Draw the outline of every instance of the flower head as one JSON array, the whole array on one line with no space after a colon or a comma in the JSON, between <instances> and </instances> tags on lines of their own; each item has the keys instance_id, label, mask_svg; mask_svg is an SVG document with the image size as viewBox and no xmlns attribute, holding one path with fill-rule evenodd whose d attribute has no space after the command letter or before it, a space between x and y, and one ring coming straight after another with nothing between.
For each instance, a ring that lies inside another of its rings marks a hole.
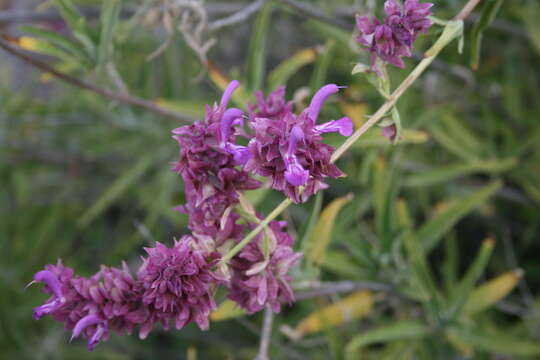
<instances>
[{"instance_id":1,"label":"flower head","mask_svg":"<svg viewBox=\"0 0 540 360\"><path fill-rule=\"evenodd\" d=\"M143 290L142 303L149 308L152 319L151 323L160 322L167 329L170 321L174 321L177 329L180 329L193 320L202 329L208 329L208 315L216 306L212 295L213 287L217 280L211 269L217 262L219 255L215 253L206 253L195 248L194 238L185 235L170 248L158 242L154 248L145 248L148 256L136 275L141 282Z\"/></svg>"},{"instance_id":2,"label":"flower head","mask_svg":"<svg viewBox=\"0 0 540 360\"><path fill-rule=\"evenodd\" d=\"M429 8L433 5L429 3L420 4L418 0L406 0L404 4L403 8L394 0L387 0L384 5L385 18L382 23L376 18L370 19L366 16L357 16L356 21L357 27L361 34L357 39L360 44L368 48L372 55L371 60L373 70L380 74L381 72L377 63L378 59L403 69L404 63L401 57L404 56L408 57L412 56L412 46L419 32L425 32L431 26L431 22L428 18L431 14Z\"/></svg>"},{"instance_id":3,"label":"flower head","mask_svg":"<svg viewBox=\"0 0 540 360\"><path fill-rule=\"evenodd\" d=\"M237 128L243 121L243 112L239 109L227 107L234 90L240 85L237 81L232 81L225 91L220 102L212 107L207 106L205 120L173 130L173 138L177 140L180 146L180 159L175 163L173 170L181 175L185 183L187 204L181 209L189 214L196 212L201 213L196 216L197 220L204 219L203 223L190 220L190 226L193 231L202 232L201 228L212 227L219 223L225 210L238 201L237 191L255 189L259 187L260 183L252 178L248 174L237 167L237 165L246 162L250 155L246 148L236 144Z\"/></svg>"},{"instance_id":4,"label":"flower head","mask_svg":"<svg viewBox=\"0 0 540 360\"><path fill-rule=\"evenodd\" d=\"M282 302L290 303L294 301L294 296L290 284L290 278L288 274L291 268L299 261L301 254L294 252L292 248L293 239L281 228L286 224L274 221L269 224L268 230L246 246L242 250L231 262L232 275L229 298L237 303L249 313L257 312L269 305L274 312L280 312Z\"/></svg>"},{"instance_id":5,"label":"flower head","mask_svg":"<svg viewBox=\"0 0 540 360\"><path fill-rule=\"evenodd\" d=\"M295 203L308 198L319 190L327 186L323 181L326 176L337 178L342 174L336 166L329 161L334 148L323 143L321 134L329 132L338 132L344 136L349 136L352 132L352 122L348 117L318 125L316 124L322 105L329 96L338 92L340 88L334 84L329 84L321 88L314 96L309 106L301 114L297 115L292 112L292 105L284 100L285 90L283 86L270 95L266 102L260 93L257 96L258 101L256 106L251 107L249 125L255 134L248 144L251 157L243 169L272 179L272 188L285 192ZM300 186L306 186L301 196Z\"/></svg>"},{"instance_id":6,"label":"flower head","mask_svg":"<svg viewBox=\"0 0 540 360\"><path fill-rule=\"evenodd\" d=\"M49 314L56 320L64 323L66 329L72 330L72 339L82 335L88 339L88 347L91 351L100 341L108 340L110 329L119 333L131 333L135 326L143 323L146 318L146 312L140 307L140 297L141 291L138 284L130 275L126 265L121 269L102 267L100 271L90 278L86 278L74 275L73 270L65 267L59 261L57 265L48 265L34 276L34 282L43 282L45 286L44 291L52 295L45 304L34 309L34 318L38 319Z\"/></svg>"}]
</instances>

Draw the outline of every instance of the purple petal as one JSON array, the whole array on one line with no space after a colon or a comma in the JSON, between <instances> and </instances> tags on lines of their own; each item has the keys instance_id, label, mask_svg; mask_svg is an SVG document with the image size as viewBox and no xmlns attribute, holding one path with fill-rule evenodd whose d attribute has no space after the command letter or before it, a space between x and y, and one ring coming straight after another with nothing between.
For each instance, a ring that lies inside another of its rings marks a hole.
<instances>
[{"instance_id":1,"label":"purple petal","mask_svg":"<svg viewBox=\"0 0 540 360\"><path fill-rule=\"evenodd\" d=\"M88 343L88 351L92 351L96 345L100 342L103 336L104 336L107 329L106 328L103 324L99 324L95 332L89 340Z\"/></svg>"},{"instance_id":2,"label":"purple petal","mask_svg":"<svg viewBox=\"0 0 540 360\"><path fill-rule=\"evenodd\" d=\"M248 148L248 147L243 146L230 143L229 142L226 146L226 150L231 154L233 155L235 162L239 165L243 165L247 163L250 159L252 155Z\"/></svg>"},{"instance_id":3,"label":"purple petal","mask_svg":"<svg viewBox=\"0 0 540 360\"><path fill-rule=\"evenodd\" d=\"M69 340L71 341L75 338L79 336L83 330L89 326L91 326L99 323L103 321L97 316L98 315L92 314L84 317L77 322L73 330L71 339Z\"/></svg>"},{"instance_id":4,"label":"purple petal","mask_svg":"<svg viewBox=\"0 0 540 360\"><path fill-rule=\"evenodd\" d=\"M220 105L223 109L227 107L230 100L234 91L240 86L240 83L236 80L234 80L229 83L222 96L221 100Z\"/></svg>"},{"instance_id":5,"label":"purple petal","mask_svg":"<svg viewBox=\"0 0 540 360\"><path fill-rule=\"evenodd\" d=\"M230 108L225 111L221 120L220 129L221 140L222 144L228 141L231 133L231 128L235 120L242 118L243 114L242 110L235 108Z\"/></svg>"},{"instance_id":6,"label":"purple petal","mask_svg":"<svg viewBox=\"0 0 540 360\"><path fill-rule=\"evenodd\" d=\"M311 102L308 108L308 115L312 120L316 122L322 106L328 97L338 92L340 88L334 84L328 84L319 89L313 97Z\"/></svg>"},{"instance_id":7,"label":"purple petal","mask_svg":"<svg viewBox=\"0 0 540 360\"><path fill-rule=\"evenodd\" d=\"M290 157L285 160L287 169L285 172L285 178L291 185L295 186L299 186L304 185L307 181L309 177L309 171L305 170L297 161L296 157Z\"/></svg>"},{"instance_id":8,"label":"purple petal","mask_svg":"<svg viewBox=\"0 0 540 360\"><path fill-rule=\"evenodd\" d=\"M288 151L287 152L289 156L293 156L297 146L297 142L304 141L305 136L303 130L298 126L294 126L290 132L289 141Z\"/></svg>"},{"instance_id":9,"label":"purple petal","mask_svg":"<svg viewBox=\"0 0 540 360\"><path fill-rule=\"evenodd\" d=\"M39 282L44 282L47 286L53 293L58 299L63 297L61 289L61 285L56 275L50 271L42 270L34 275L34 281Z\"/></svg>"},{"instance_id":10,"label":"purple petal","mask_svg":"<svg viewBox=\"0 0 540 360\"><path fill-rule=\"evenodd\" d=\"M318 133L339 132L343 136L350 136L353 131L353 127L351 119L347 117L343 117L342 119L336 120L331 121L317 126L315 126L315 131L320 132Z\"/></svg>"},{"instance_id":11,"label":"purple petal","mask_svg":"<svg viewBox=\"0 0 540 360\"><path fill-rule=\"evenodd\" d=\"M385 13L387 16L400 15L401 13L401 9L399 4L394 0L387 0L384 4L384 9Z\"/></svg>"}]
</instances>

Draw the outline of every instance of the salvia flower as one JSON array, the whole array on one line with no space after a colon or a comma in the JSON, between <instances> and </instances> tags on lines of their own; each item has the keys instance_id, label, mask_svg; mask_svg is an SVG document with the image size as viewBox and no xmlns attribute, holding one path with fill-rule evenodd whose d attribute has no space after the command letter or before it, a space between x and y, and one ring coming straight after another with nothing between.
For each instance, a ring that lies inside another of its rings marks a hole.
<instances>
[{"instance_id":1,"label":"salvia flower","mask_svg":"<svg viewBox=\"0 0 540 360\"><path fill-rule=\"evenodd\" d=\"M352 134L352 121L348 118L343 118L318 125L316 124L322 105L329 96L338 92L340 88L334 84L329 84L321 88L314 96L308 108L298 115L294 114L292 110L292 104L285 101L285 88L281 87L269 96L267 102L263 99L262 94L257 93L257 106L251 106L249 124L254 134L248 145L251 156L244 166L244 170L253 172L259 175L269 177L272 182L272 188L283 192L297 203L308 198L319 190L327 186L323 181L326 176L336 178L342 175L341 171L329 161L334 148L323 143L321 134L329 132L338 132L345 137ZM301 185L305 187L304 192L300 190Z\"/></svg>"},{"instance_id":2,"label":"salvia flower","mask_svg":"<svg viewBox=\"0 0 540 360\"><path fill-rule=\"evenodd\" d=\"M301 254L294 252L292 248L293 241L290 235L282 230L286 223L273 221L269 225L268 230L259 235L257 239L248 244L231 262L232 275L229 298L237 303L250 314L260 311L269 305L274 312L279 312L283 303L293 303L294 295L290 284L291 280L288 274L291 268L298 263Z\"/></svg>"},{"instance_id":3,"label":"salvia flower","mask_svg":"<svg viewBox=\"0 0 540 360\"><path fill-rule=\"evenodd\" d=\"M357 27L361 34L357 39L360 44L368 48L371 53L371 61L372 69L380 75L381 71L378 65L378 59L401 68L405 67L401 56L409 57L412 56L412 46L419 32L427 32L432 22L427 18L432 14L429 10L433 4L429 3L421 3L417 0L405 0L403 8L394 0L387 0L384 5L385 18L382 23L375 17L371 19L366 16L357 16L356 21Z\"/></svg>"},{"instance_id":4,"label":"salvia flower","mask_svg":"<svg viewBox=\"0 0 540 360\"><path fill-rule=\"evenodd\" d=\"M205 120L175 129L173 138L178 141L180 148L180 159L175 163L173 170L181 175L184 181L187 204L181 209L187 213L198 212L197 221L190 221L190 228L194 231L202 232L205 228L214 226L219 223L225 210L238 201L237 190L251 190L259 187L260 183L252 178L236 166L245 162L250 156L246 148L236 144L236 138L243 121L244 114L240 109L232 108L227 108L234 90L240 85L237 81L232 81L225 91L220 102L212 107L207 106Z\"/></svg>"},{"instance_id":5,"label":"salvia flower","mask_svg":"<svg viewBox=\"0 0 540 360\"><path fill-rule=\"evenodd\" d=\"M145 248L148 255L138 272L137 276L142 285L143 290L142 299L143 304L150 309L151 323L160 322L166 330L170 321L174 321L176 329L180 329L193 320L201 329L207 329L209 324L208 319L209 314L216 306L213 297L213 292L217 279L211 269L217 262L220 256L216 253L206 253L195 248L194 238L185 235L170 248L158 242L154 248ZM144 333L151 330L146 328Z\"/></svg>"},{"instance_id":6,"label":"salvia flower","mask_svg":"<svg viewBox=\"0 0 540 360\"><path fill-rule=\"evenodd\" d=\"M90 351L101 341L107 340L111 330L120 334L132 332L135 326L142 324L146 319L146 311L140 306L141 290L138 283L134 281L125 264L123 269L109 268L103 266L99 272L90 278L76 276L72 269L64 267L60 261L55 265L48 265L34 276L34 282L41 282L45 284L44 291L52 296L45 304L34 309L34 318L39 319L46 315L50 315L56 320L64 323L66 329L72 330L72 339L82 335L88 339L88 347Z\"/></svg>"}]
</instances>

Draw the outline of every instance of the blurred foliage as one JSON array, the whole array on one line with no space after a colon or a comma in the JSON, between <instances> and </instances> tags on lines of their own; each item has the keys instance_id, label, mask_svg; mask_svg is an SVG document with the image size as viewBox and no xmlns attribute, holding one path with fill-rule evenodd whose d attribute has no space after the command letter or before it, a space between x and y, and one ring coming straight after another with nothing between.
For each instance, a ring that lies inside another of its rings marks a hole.
<instances>
[{"instance_id":1,"label":"blurred foliage","mask_svg":"<svg viewBox=\"0 0 540 360\"><path fill-rule=\"evenodd\" d=\"M539 250L540 198L540 93L540 6L536 0L487 1L467 24L464 51L460 56L452 44L397 104L403 130L400 144L390 145L376 127L363 136L338 164L348 176L331 182L330 188L304 205L291 207L286 214L299 249L307 251L295 275L298 287L313 280L378 282L392 288L391 292L364 291L334 294L299 301L275 318L271 349L271 359L540 359L540 269L535 254ZM181 180L167 169L177 155L177 146L169 134L179 123L68 86L1 53L0 80L0 177L3 190L0 194L0 350L1 359L252 359L257 352L261 315L246 317L227 301L212 317L211 331L203 333L191 325L181 331L155 332L146 340L114 336L90 354L81 340L69 345L62 327L50 319L34 322L30 313L46 296L34 288L23 290L35 271L59 258L85 276L97 270L100 264L117 265L124 259L136 267L143 247L156 240L168 242L186 232L186 217L171 209L184 201ZM153 1L88 1L52 0L31 11L43 11L56 6L66 23L0 24L2 34L9 35L17 45L50 62L57 69L105 88L128 92L186 114L202 117L205 103L214 103L228 79L237 78L245 85L233 100L244 107L253 89L271 90L280 84L288 84L288 94L304 106L306 96L328 81L349 87L322 113L327 120L347 113L358 127L383 101L362 74L351 75L353 64L368 57L354 45L349 31L308 18L278 2L269 3L248 20L212 34L218 44L208 53L209 69L196 81L202 68L198 57L177 31L165 52L150 62L145 58L164 41L162 20L147 8L141 13L126 11ZM309 1L327 14L353 23L352 15L370 1ZM268 213L282 196L268 190L247 194L261 212ZM434 10L437 17L449 19L463 6L464 0L437 1ZM389 69L393 84L398 84L412 68L416 60L407 60L407 70ZM441 29L435 26L416 45L417 52L427 48ZM343 139L329 134L326 141L337 146ZM99 16L88 16L81 9L94 9ZM225 2L208 0L208 8Z\"/></svg>"}]
</instances>

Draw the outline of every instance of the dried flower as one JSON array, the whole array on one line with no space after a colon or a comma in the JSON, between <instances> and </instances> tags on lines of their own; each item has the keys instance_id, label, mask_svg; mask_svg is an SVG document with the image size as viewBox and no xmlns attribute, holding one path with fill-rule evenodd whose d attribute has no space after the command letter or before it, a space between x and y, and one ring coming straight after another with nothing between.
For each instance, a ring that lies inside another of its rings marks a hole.
<instances>
[{"instance_id":1,"label":"dried flower","mask_svg":"<svg viewBox=\"0 0 540 360\"><path fill-rule=\"evenodd\" d=\"M281 304L285 302L290 303L294 301L294 296L290 284L290 278L288 274L291 268L299 261L301 254L294 252L292 248L293 239L281 229L286 223L273 221L269 225L268 230L259 235L257 239L245 246L242 250L231 262L232 275L229 298L237 303L249 313L257 312L269 305L275 313L281 310Z\"/></svg>"},{"instance_id":2,"label":"dried flower","mask_svg":"<svg viewBox=\"0 0 540 360\"><path fill-rule=\"evenodd\" d=\"M328 132L338 132L344 136L349 136L352 132L352 121L346 117L319 125L315 125L322 106L329 96L338 92L340 88L334 84L330 84L323 87L315 94L309 106L301 114L297 115L292 112L292 104L285 101L285 88L281 87L268 97L268 101L264 101L262 94L257 93L257 106L251 106L249 124L255 135L248 145L251 157L246 163L244 170L253 172L259 175L270 177L272 181L272 187L283 192L297 203L308 198L319 190L327 186L323 181L326 176L336 178L342 175L341 171L329 161L334 148L323 143L321 135ZM301 196L300 186L306 186Z\"/></svg>"},{"instance_id":3,"label":"dried flower","mask_svg":"<svg viewBox=\"0 0 540 360\"><path fill-rule=\"evenodd\" d=\"M185 235L170 248L158 242L154 248L145 248L148 255L137 274L143 290L142 303L149 309L150 315L149 325L143 329L143 337L150 331L153 324L160 321L166 330L171 320L175 322L176 329L180 329L193 320L203 330L208 328L208 315L216 307L213 297L213 286L217 283L217 278L210 269L217 263L220 254L214 253L206 253L195 248L193 238Z\"/></svg>"},{"instance_id":4,"label":"dried flower","mask_svg":"<svg viewBox=\"0 0 540 360\"><path fill-rule=\"evenodd\" d=\"M428 30L431 25L431 21L427 18L432 14L429 10L433 4L429 3L420 4L418 0L406 0L402 9L400 5L394 0L387 0L384 5L385 17L384 22L381 23L376 17L370 20L367 16L356 16L357 27L362 34L356 40L361 44L367 47L372 54L371 59L372 69L381 75L381 71L377 63L377 58L398 67L403 68L404 64L402 56L410 57L412 54L412 46L419 32L424 32Z\"/></svg>"}]
</instances>

